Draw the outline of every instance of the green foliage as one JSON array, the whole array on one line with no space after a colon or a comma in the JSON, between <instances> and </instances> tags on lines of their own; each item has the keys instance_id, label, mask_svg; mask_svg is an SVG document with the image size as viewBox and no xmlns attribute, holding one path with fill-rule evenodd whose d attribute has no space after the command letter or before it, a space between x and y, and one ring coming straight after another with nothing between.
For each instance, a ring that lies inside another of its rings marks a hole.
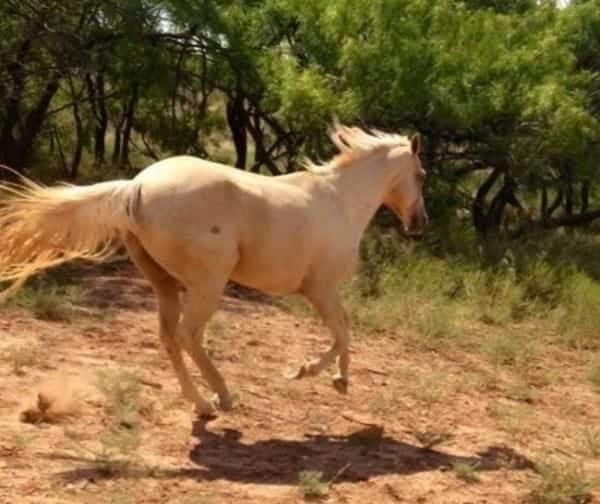
<instances>
[{"instance_id":1,"label":"green foliage","mask_svg":"<svg viewBox=\"0 0 600 504\"><path fill-rule=\"evenodd\" d=\"M471 464L467 462L457 462L452 465L452 470L456 477L470 484L478 483L481 480L477 473L478 468L477 464Z\"/></svg>"},{"instance_id":2,"label":"green foliage","mask_svg":"<svg viewBox=\"0 0 600 504\"><path fill-rule=\"evenodd\" d=\"M319 471L301 471L298 476L298 482L299 488L304 498L310 500L322 499L327 496L329 489L329 484L323 480L323 474Z\"/></svg>"},{"instance_id":3,"label":"green foliage","mask_svg":"<svg viewBox=\"0 0 600 504\"><path fill-rule=\"evenodd\" d=\"M30 280L24 289L20 290L12 303L17 306L30 310L38 319L54 321L70 321L76 314L78 305L82 303L83 294L81 288L73 284L70 275L70 269L62 267L49 271L43 275Z\"/></svg>"},{"instance_id":4,"label":"green foliage","mask_svg":"<svg viewBox=\"0 0 600 504\"><path fill-rule=\"evenodd\" d=\"M537 464L537 470L541 478L539 485L531 493L528 500L533 504L584 504L590 502L592 498L590 492L593 485L585 473L581 465L573 463L566 463L552 462L554 463Z\"/></svg>"},{"instance_id":5,"label":"green foliage","mask_svg":"<svg viewBox=\"0 0 600 504\"><path fill-rule=\"evenodd\" d=\"M358 273L345 292L349 313L361 331L381 331L404 326L415 338L415 342L432 349L460 346L473 349L474 345L496 366L511 366L524 371L540 349L540 343L549 339L576 349L597 349L599 342L597 335L598 322L595 308L600 302L600 288L597 283L600 262L595 237L555 235L516 245L511 249L500 247L502 259L491 263L484 253L479 258L471 256L469 251L440 257L431 253L429 244L409 245L393 235L373 229L364 241L361 251L362 260ZM539 337L526 339L518 324L534 324ZM489 325L490 331L481 332L481 323ZM471 247L466 239L464 247Z\"/></svg>"}]
</instances>

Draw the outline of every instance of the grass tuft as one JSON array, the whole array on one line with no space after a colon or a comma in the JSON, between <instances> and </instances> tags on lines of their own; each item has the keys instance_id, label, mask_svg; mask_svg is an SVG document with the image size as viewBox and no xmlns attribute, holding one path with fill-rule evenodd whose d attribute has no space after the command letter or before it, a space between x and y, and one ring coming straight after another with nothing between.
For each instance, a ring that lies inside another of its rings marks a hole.
<instances>
[{"instance_id":1,"label":"grass tuft","mask_svg":"<svg viewBox=\"0 0 600 504\"><path fill-rule=\"evenodd\" d=\"M312 471L309 470L305 471L301 471L298 475L298 486L302 496L308 500L313 500L324 499L329 494L329 483L323 480L323 473L319 471Z\"/></svg>"},{"instance_id":2,"label":"grass tuft","mask_svg":"<svg viewBox=\"0 0 600 504\"><path fill-rule=\"evenodd\" d=\"M593 486L580 464L572 463L558 463L538 464L536 468L541 479L536 487L531 492L529 496L529 502L533 504L585 504L592 502L591 491Z\"/></svg>"}]
</instances>

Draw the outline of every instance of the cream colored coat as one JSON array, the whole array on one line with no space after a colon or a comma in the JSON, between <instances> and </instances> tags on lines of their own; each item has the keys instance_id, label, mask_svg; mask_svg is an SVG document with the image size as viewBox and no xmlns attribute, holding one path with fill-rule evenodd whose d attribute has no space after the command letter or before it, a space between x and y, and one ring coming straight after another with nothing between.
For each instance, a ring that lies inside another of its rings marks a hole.
<instances>
[{"instance_id":1,"label":"cream colored coat","mask_svg":"<svg viewBox=\"0 0 600 504\"><path fill-rule=\"evenodd\" d=\"M307 165L308 171L277 177L260 176L188 156L169 158L149 166L131 181L116 181L87 186L43 187L25 179L23 187L4 184L0 188L10 196L0 202L0 280L15 281L8 293L14 292L28 276L48 267L79 257L100 261L113 252L116 236L121 238L135 264L153 285L159 304L160 332L185 396L194 402L200 415L212 415L213 407L195 388L182 359L181 346L190 354L216 395L217 404L226 410L232 403L224 380L204 351L202 340L204 327L215 310L228 279L271 294L301 293L311 301L334 336L334 345L319 358L302 365L292 377L316 375L338 357L338 371L333 381L337 389L345 393L348 381L349 329L336 287L351 276L357 262L359 241L377 208L385 203L397 214L409 234L421 234L427 221L422 194L424 174L418 155L418 136L410 140L396 135L368 134L359 129L336 125L331 138L342 153L326 166ZM183 302L177 293L182 287L186 288Z\"/></svg>"}]
</instances>

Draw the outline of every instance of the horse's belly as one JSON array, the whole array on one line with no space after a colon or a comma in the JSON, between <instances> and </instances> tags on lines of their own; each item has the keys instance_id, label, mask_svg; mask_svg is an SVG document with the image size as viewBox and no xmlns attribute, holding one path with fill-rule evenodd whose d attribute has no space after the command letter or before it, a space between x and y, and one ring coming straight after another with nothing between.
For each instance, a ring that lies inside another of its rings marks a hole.
<instances>
[{"instance_id":1,"label":"horse's belly","mask_svg":"<svg viewBox=\"0 0 600 504\"><path fill-rule=\"evenodd\" d=\"M280 295L294 293L301 289L306 274L306 266L302 260L292 255L288 256L284 259L271 257L267 254L245 254L242 249L240 259L231 276L232 280L242 285L270 294Z\"/></svg>"}]
</instances>

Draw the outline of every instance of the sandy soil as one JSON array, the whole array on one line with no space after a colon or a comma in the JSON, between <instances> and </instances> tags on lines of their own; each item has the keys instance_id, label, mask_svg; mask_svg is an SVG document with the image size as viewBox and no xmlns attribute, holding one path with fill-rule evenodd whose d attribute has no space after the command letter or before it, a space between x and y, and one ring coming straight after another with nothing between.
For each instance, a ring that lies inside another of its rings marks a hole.
<instances>
[{"instance_id":1,"label":"sandy soil","mask_svg":"<svg viewBox=\"0 0 600 504\"><path fill-rule=\"evenodd\" d=\"M589 474L598 473L599 465L586 443L585 435L600 425L599 398L585 378L585 365L572 355L536 363L539 385L529 385L524 395L511 374L494 368L472 352L426 352L415 347L402 331L356 336L352 347L351 381L348 396L339 395L330 384L330 375L290 382L282 375L287 366L319 351L329 343L326 330L313 318L296 316L270 300L255 296L227 295L210 329L208 346L235 395L235 408L206 423L195 420L191 407L181 399L177 383L156 335L155 303L149 286L127 264L90 271L79 280L86 290L86 305L93 315L82 314L67 322L40 321L24 309L0 309L0 502L5 503L289 503L305 501L297 478L302 471L319 471L328 483L326 503L509 503L525 501L541 479L532 468L532 461L560 460L581 462ZM141 445L126 455L130 465L105 468L99 461L103 437L113 421L106 396L98 387L98 372L117 374L124 370L135 372L142 382L138 405L141 421ZM24 423L20 413L35 405L39 392L59 410L52 422ZM457 464L476 466L478 482L470 483L461 479ZM201 384L199 372L189 363L195 379Z\"/></svg>"}]
</instances>

